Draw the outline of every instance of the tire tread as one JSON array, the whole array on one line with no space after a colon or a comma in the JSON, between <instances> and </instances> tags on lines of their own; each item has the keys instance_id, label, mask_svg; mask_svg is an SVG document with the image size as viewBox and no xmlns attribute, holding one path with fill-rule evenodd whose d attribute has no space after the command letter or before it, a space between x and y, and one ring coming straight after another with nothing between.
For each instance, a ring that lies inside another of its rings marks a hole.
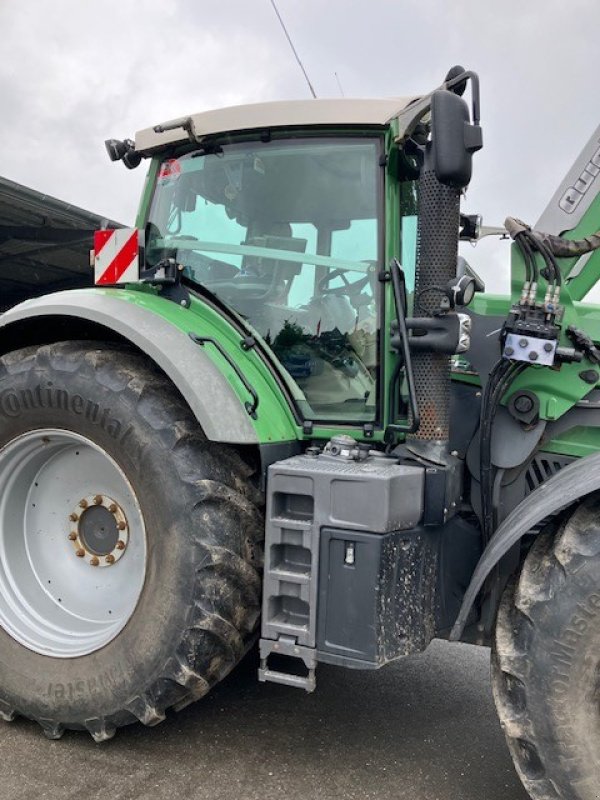
<instances>
[{"instance_id":1,"label":"tire tread","mask_svg":"<svg viewBox=\"0 0 600 800\"><path fill-rule=\"evenodd\" d=\"M499 718L517 771L526 789L534 800L572 800L573 794L565 794L550 776L542 736L538 733L526 699L534 690L539 679L529 658L528 645L535 633L538 623L549 611L566 582L572 577L581 560L600 553L600 530L597 526L598 501L593 498L580 505L573 515L554 532L540 534L525 559L519 577L511 580L504 593L498 613L491 665L492 686ZM591 522L585 534L587 518Z\"/></svg>"}]
</instances>

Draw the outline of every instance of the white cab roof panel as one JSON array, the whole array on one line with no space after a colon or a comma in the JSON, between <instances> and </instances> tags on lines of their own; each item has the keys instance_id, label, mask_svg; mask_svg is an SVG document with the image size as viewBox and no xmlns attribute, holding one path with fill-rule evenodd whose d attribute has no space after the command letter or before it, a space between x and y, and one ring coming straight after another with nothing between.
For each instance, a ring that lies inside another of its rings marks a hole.
<instances>
[{"instance_id":1,"label":"white cab roof panel","mask_svg":"<svg viewBox=\"0 0 600 800\"><path fill-rule=\"evenodd\" d=\"M416 98L402 98L374 99L351 99L347 98L280 101L234 106L216 110L211 110L191 115L192 127L198 139L214 134L248 130L298 126L384 126L397 116ZM136 133L135 143L137 151L148 155L167 145L186 142L188 133L181 127L158 133L152 127ZM175 122L182 124L187 118L161 123L167 128Z\"/></svg>"}]
</instances>

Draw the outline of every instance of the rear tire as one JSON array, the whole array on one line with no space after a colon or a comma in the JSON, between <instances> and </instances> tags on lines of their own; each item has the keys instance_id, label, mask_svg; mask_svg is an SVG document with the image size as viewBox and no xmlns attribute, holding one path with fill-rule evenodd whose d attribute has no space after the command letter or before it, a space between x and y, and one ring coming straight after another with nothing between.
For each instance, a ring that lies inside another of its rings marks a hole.
<instances>
[{"instance_id":1,"label":"rear tire","mask_svg":"<svg viewBox=\"0 0 600 800\"><path fill-rule=\"evenodd\" d=\"M500 607L492 656L493 689L498 712L517 771L533 800L597 800L600 796L600 501L591 498L583 503L557 533L540 535L524 562L520 577L507 588Z\"/></svg>"},{"instance_id":2,"label":"rear tire","mask_svg":"<svg viewBox=\"0 0 600 800\"><path fill-rule=\"evenodd\" d=\"M161 721L170 707L178 710L204 695L236 665L252 642L260 611L262 540L265 530L259 507L261 497L253 482L253 470L233 447L208 442L178 392L144 357L114 345L65 342L12 352L0 359L0 484L4 480L0 510L0 544L7 567L0 574L3 586L0 602L0 716L9 721L19 714L38 721L49 738L59 738L66 729L87 729L97 742L110 738L118 727L138 720L149 726ZM118 542L123 553L103 551L94 527L81 528L82 540L72 541L80 494L105 507L100 513L102 524L122 511L132 518L129 543ZM54 591L53 578L59 583L65 569L75 574L93 600L90 611L87 592L79 593L80 614ZM83 456L77 441L114 469L107 488L103 469L81 468L70 497L74 458ZM127 594L120 607L123 625L105 625L100 637L92 637L98 626L95 616L116 603ZM30 528L31 515L21 510L41 498L49 507ZM80 642L68 627L69 613L82 631ZM132 506L138 504L142 522L136 526ZM35 558L51 542L51 557ZM91 563L99 551L101 566ZM38 605L29 613L34 594ZM139 560L144 538L144 561Z\"/></svg>"}]
</instances>

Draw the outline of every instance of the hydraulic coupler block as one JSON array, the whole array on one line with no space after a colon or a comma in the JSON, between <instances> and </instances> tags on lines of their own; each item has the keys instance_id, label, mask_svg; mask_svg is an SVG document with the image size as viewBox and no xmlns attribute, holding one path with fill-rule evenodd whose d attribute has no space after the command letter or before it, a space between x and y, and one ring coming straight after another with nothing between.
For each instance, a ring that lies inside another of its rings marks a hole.
<instances>
[{"instance_id":1,"label":"hydraulic coupler block","mask_svg":"<svg viewBox=\"0 0 600 800\"><path fill-rule=\"evenodd\" d=\"M555 314L549 315L546 309L542 307L528 307L520 305L514 305L510 312L502 332L503 350L503 356L510 360L547 366L552 366L555 361L558 342L559 329L555 322Z\"/></svg>"},{"instance_id":2,"label":"hydraulic coupler block","mask_svg":"<svg viewBox=\"0 0 600 800\"><path fill-rule=\"evenodd\" d=\"M555 359L557 344L557 340L544 339L511 333L507 334L503 354L505 357L515 361L520 361L548 366L552 366Z\"/></svg>"}]
</instances>

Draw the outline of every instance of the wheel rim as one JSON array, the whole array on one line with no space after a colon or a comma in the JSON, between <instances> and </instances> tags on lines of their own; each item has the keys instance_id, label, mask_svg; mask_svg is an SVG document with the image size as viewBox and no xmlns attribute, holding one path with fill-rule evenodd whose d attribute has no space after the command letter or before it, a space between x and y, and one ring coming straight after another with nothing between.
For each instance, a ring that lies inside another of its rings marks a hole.
<instances>
[{"instance_id":1,"label":"wheel rim","mask_svg":"<svg viewBox=\"0 0 600 800\"><path fill-rule=\"evenodd\" d=\"M146 567L146 538L143 516L133 489L122 470L102 448L79 434L62 430L44 429L26 433L9 442L0 452L0 624L14 639L37 653L64 658L78 657L94 652L107 644L123 629L136 607L144 582Z\"/></svg>"}]
</instances>

